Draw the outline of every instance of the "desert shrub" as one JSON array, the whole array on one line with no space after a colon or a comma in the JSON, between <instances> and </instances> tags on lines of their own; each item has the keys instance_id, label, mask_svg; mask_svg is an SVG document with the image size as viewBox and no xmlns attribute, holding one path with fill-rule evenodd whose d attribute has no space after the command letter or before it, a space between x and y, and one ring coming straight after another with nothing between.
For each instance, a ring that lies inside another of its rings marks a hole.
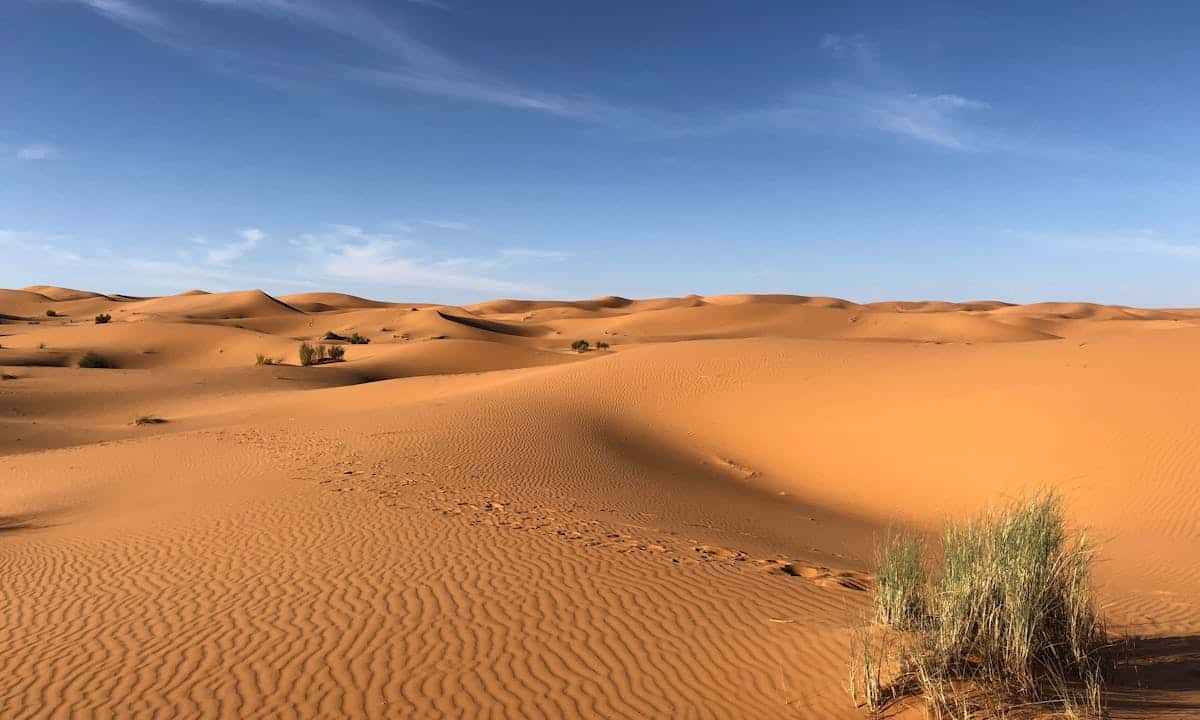
<instances>
[{"instance_id":1,"label":"desert shrub","mask_svg":"<svg viewBox=\"0 0 1200 720\"><path fill-rule=\"evenodd\" d=\"M83 368L99 368L108 369L115 368L115 365L107 359L94 351L88 351L81 356L77 363L78 367Z\"/></svg>"},{"instance_id":2,"label":"desert shrub","mask_svg":"<svg viewBox=\"0 0 1200 720\"><path fill-rule=\"evenodd\" d=\"M97 324L108 324L111 320L111 315L105 313L101 313L95 316L94 321Z\"/></svg>"},{"instance_id":3,"label":"desert shrub","mask_svg":"<svg viewBox=\"0 0 1200 720\"><path fill-rule=\"evenodd\" d=\"M338 345L330 347L329 352L329 360L337 362L343 361L345 354L345 347Z\"/></svg>"},{"instance_id":4,"label":"desert shrub","mask_svg":"<svg viewBox=\"0 0 1200 720\"><path fill-rule=\"evenodd\" d=\"M370 343L370 339L362 335L357 332L355 332L345 340L351 344L366 344Z\"/></svg>"},{"instance_id":5,"label":"desert shrub","mask_svg":"<svg viewBox=\"0 0 1200 720\"><path fill-rule=\"evenodd\" d=\"M136 418L135 424L140 426L145 425L150 425L163 424L167 422L165 419L152 415L144 415Z\"/></svg>"},{"instance_id":6,"label":"desert shrub","mask_svg":"<svg viewBox=\"0 0 1200 720\"><path fill-rule=\"evenodd\" d=\"M600 350L607 350L610 346L608 342L602 341L598 341L596 344L596 348Z\"/></svg>"},{"instance_id":7,"label":"desert shrub","mask_svg":"<svg viewBox=\"0 0 1200 720\"><path fill-rule=\"evenodd\" d=\"M46 316L49 317L53 318L55 317L59 317L59 315L56 311L52 309L48 309L47 311L46 309Z\"/></svg>"},{"instance_id":8,"label":"desert shrub","mask_svg":"<svg viewBox=\"0 0 1200 720\"><path fill-rule=\"evenodd\" d=\"M279 365L283 363L284 359L281 357L278 358L265 355L257 352L255 364L259 366L272 365Z\"/></svg>"},{"instance_id":9,"label":"desert shrub","mask_svg":"<svg viewBox=\"0 0 1200 720\"><path fill-rule=\"evenodd\" d=\"M575 351L580 353L585 352L590 348L589 342L585 340L575 340L571 345L571 349Z\"/></svg>"},{"instance_id":10,"label":"desert shrub","mask_svg":"<svg viewBox=\"0 0 1200 720\"><path fill-rule=\"evenodd\" d=\"M313 364L316 358L316 351L313 345L307 342L302 342L299 347L299 361L302 366L309 366Z\"/></svg>"},{"instance_id":11,"label":"desert shrub","mask_svg":"<svg viewBox=\"0 0 1200 720\"><path fill-rule=\"evenodd\" d=\"M346 339L346 338L332 331L328 331L324 334L323 339L327 340L336 341L342 341Z\"/></svg>"},{"instance_id":12,"label":"desert shrub","mask_svg":"<svg viewBox=\"0 0 1200 720\"><path fill-rule=\"evenodd\" d=\"M909 535L892 536L879 547L874 624L852 633L852 692L873 711L904 696L921 696L934 716L966 717L983 711L998 716L1018 706L1057 708L1070 715L1101 715L1106 631L1094 605L1089 582L1096 553L1084 535L1067 531L1061 498L1044 493L967 521L946 524L935 563L919 538Z\"/></svg>"},{"instance_id":13,"label":"desert shrub","mask_svg":"<svg viewBox=\"0 0 1200 720\"><path fill-rule=\"evenodd\" d=\"M316 363L324 362L327 359L329 347L324 343L316 345Z\"/></svg>"}]
</instances>

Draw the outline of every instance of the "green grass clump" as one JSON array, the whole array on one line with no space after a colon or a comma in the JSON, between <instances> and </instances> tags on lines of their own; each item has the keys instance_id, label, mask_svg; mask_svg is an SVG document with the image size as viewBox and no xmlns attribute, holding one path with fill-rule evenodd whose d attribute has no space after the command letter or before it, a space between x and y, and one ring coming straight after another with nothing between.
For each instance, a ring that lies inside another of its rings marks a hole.
<instances>
[{"instance_id":1,"label":"green grass clump","mask_svg":"<svg viewBox=\"0 0 1200 720\"><path fill-rule=\"evenodd\" d=\"M111 369L117 367L112 362L94 351L88 351L81 356L77 363L78 367L83 368L92 368Z\"/></svg>"},{"instance_id":2,"label":"green grass clump","mask_svg":"<svg viewBox=\"0 0 1200 720\"><path fill-rule=\"evenodd\" d=\"M345 339L351 344L366 344L370 343L370 339L362 335L357 332L355 332Z\"/></svg>"},{"instance_id":3,"label":"green grass clump","mask_svg":"<svg viewBox=\"0 0 1200 720\"><path fill-rule=\"evenodd\" d=\"M574 341L571 345L571 349L577 352L582 353L587 351L590 349L590 345L588 341L582 339Z\"/></svg>"},{"instance_id":4,"label":"green grass clump","mask_svg":"<svg viewBox=\"0 0 1200 720\"><path fill-rule=\"evenodd\" d=\"M873 711L903 697L921 696L935 717L969 717L983 712L999 716L1016 707L1050 707L1072 716L1101 716L1106 629L1096 610L1090 586L1095 550L1083 534L1067 531L1061 497L1044 493L969 520L947 523L934 559L917 535L895 535L880 545L874 601L875 624L855 632L852 642L852 691Z\"/></svg>"},{"instance_id":5,"label":"green grass clump","mask_svg":"<svg viewBox=\"0 0 1200 720\"><path fill-rule=\"evenodd\" d=\"M926 613L924 592L927 579L924 558L924 543L922 538L914 533L900 533L890 536L877 551L877 565L874 601L876 622L901 629L918 628L924 623Z\"/></svg>"},{"instance_id":6,"label":"green grass clump","mask_svg":"<svg viewBox=\"0 0 1200 720\"><path fill-rule=\"evenodd\" d=\"M105 313L101 313L96 315L94 319L95 324L108 324L111 320L111 315Z\"/></svg>"},{"instance_id":7,"label":"green grass clump","mask_svg":"<svg viewBox=\"0 0 1200 720\"><path fill-rule=\"evenodd\" d=\"M257 353L255 363L257 366L280 365L284 363L284 358L268 356L261 353Z\"/></svg>"},{"instance_id":8,"label":"green grass clump","mask_svg":"<svg viewBox=\"0 0 1200 720\"><path fill-rule=\"evenodd\" d=\"M345 352L345 347L338 345L336 345L329 348L329 360L335 362L339 362L344 360Z\"/></svg>"}]
</instances>

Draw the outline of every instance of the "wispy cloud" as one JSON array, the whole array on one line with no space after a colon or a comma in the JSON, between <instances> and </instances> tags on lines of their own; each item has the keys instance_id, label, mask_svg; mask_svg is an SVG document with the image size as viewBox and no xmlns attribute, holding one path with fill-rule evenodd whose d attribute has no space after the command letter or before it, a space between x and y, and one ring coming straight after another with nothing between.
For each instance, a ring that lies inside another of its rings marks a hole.
<instances>
[{"instance_id":1,"label":"wispy cloud","mask_svg":"<svg viewBox=\"0 0 1200 720\"><path fill-rule=\"evenodd\" d=\"M555 250L536 249L516 247L504 249L500 251L500 255L507 258L512 258L556 262L560 262L566 260L570 255L564 252Z\"/></svg>"},{"instance_id":2,"label":"wispy cloud","mask_svg":"<svg viewBox=\"0 0 1200 720\"><path fill-rule=\"evenodd\" d=\"M302 23L348 39L375 53L373 62L335 64L301 58L290 64L272 63L268 73L257 67L252 74L267 77L278 84L288 84L276 76L281 73L308 71L353 80L378 87L400 89L432 95L580 119L619 119L620 111L602 104L526 88L465 64L415 37L396 21L393 13L386 17L353 0L325 4L314 0L187 0L194 4L217 10L249 13L286 23ZM187 23L150 9L140 0L73 0L152 40L177 49L206 54L224 64L237 61L252 62L241 53L207 43ZM450 7L437 0L409 0L410 4L445 10Z\"/></svg>"},{"instance_id":3,"label":"wispy cloud","mask_svg":"<svg viewBox=\"0 0 1200 720\"><path fill-rule=\"evenodd\" d=\"M267 235L259 229L251 227L237 231L240 239L209 250L207 254L207 262L211 265L224 265L242 257L257 247Z\"/></svg>"},{"instance_id":4,"label":"wispy cloud","mask_svg":"<svg viewBox=\"0 0 1200 720\"><path fill-rule=\"evenodd\" d=\"M386 13L356 0L327 3L314 0L184 0L151 9L146 0L73 0L160 43L185 51L205 54L222 67L234 64L242 74L259 77L282 86L304 82L353 82L387 91L402 91L530 112L623 130L647 139L704 136L768 129L837 134L882 133L956 151L1005 150L1014 146L986 127L989 102L945 89L923 91L910 87L896 70L886 64L878 47L863 34L827 34L819 38L814 51L826 54L834 63L831 80L823 86L795 88L766 103L717 112L666 111L529 87L495 75L438 49L411 32L394 3ZM362 51L336 63L307 56L287 56L283 49L214 47L210 36L201 32L195 16L175 17L174 8L188 4L215 12L242 13L282 24L306 25L351 41ZM413 3L445 10L442 0L408 0Z\"/></svg>"},{"instance_id":5,"label":"wispy cloud","mask_svg":"<svg viewBox=\"0 0 1200 720\"><path fill-rule=\"evenodd\" d=\"M803 95L809 103L820 106L823 101L830 112L848 122L864 127L898 135L950 149L964 151L987 149L987 140L971 123L971 114L990 109L991 105L985 101L947 92L923 93L909 89L898 75L884 64L874 44L861 34L848 36L829 34L820 39L819 48L847 66L847 74L831 83L828 93Z\"/></svg>"},{"instance_id":6,"label":"wispy cloud","mask_svg":"<svg viewBox=\"0 0 1200 720\"><path fill-rule=\"evenodd\" d=\"M42 262L49 261L60 263L74 263L81 262L82 258L74 252L60 246L68 239L58 236L0 228L0 246L27 255L29 261L37 260ZM8 256L14 263L20 264L19 259Z\"/></svg>"},{"instance_id":7,"label":"wispy cloud","mask_svg":"<svg viewBox=\"0 0 1200 720\"><path fill-rule=\"evenodd\" d=\"M1193 240L1182 240L1163 237L1157 230L1146 228L1091 232L1071 232L1041 233L1010 229L1004 231L1007 236L1026 242L1054 246L1087 252L1129 253L1167 258L1200 259L1200 242Z\"/></svg>"},{"instance_id":8,"label":"wispy cloud","mask_svg":"<svg viewBox=\"0 0 1200 720\"><path fill-rule=\"evenodd\" d=\"M55 157L58 153L57 149L50 145L39 143L35 143L19 148L16 153L17 159L32 161L45 160Z\"/></svg>"},{"instance_id":9,"label":"wispy cloud","mask_svg":"<svg viewBox=\"0 0 1200 720\"><path fill-rule=\"evenodd\" d=\"M413 242L386 234L368 232L357 226L338 225L329 227L328 231L303 235L296 244L306 251L312 272L332 279L367 282L379 286L448 289L488 293L530 295L539 294L543 289L535 285L501 279L477 273L479 269L487 267L487 263L473 258L429 259L415 255Z\"/></svg>"},{"instance_id":10,"label":"wispy cloud","mask_svg":"<svg viewBox=\"0 0 1200 720\"><path fill-rule=\"evenodd\" d=\"M1140 252L1171 257L1179 257L1193 259L1200 259L1200 244L1187 244L1167 242L1153 239L1143 238L1132 248Z\"/></svg>"},{"instance_id":11,"label":"wispy cloud","mask_svg":"<svg viewBox=\"0 0 1200 720\"><path fill-rule=\"evenodd\" d=\"M450 5L439 0L408 0L410 3L446 12L452 11L454 8Z\"/></svg>"},{"instance_id":12,"label":"wispy cloud","mask_svg":"<svg viewBox=\"0 0 1200 720\"><path fill-rule=\"evenodd\" d=\"M471 228L470 223L459 221L435 220L420 220L422 224L439 229L455 231L465 231Z\"/></svg>"}]
</instances>

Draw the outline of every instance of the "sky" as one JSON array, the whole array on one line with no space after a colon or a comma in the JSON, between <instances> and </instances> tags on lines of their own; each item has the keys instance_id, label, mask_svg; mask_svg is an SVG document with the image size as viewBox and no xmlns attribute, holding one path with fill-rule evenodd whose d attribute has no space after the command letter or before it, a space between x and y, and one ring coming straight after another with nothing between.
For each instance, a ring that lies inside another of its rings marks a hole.
<instances>
[{"instance_id":1,"label":"sky","mask_svg":"<svg viewBox=\"0 0 1200 720\"><path fill-rule=\"evenodd\" d=\"M1200 6L1171 2L904 2L472 0L0 0L0 288L47 284L140 295L260 288L276 294L334 289L381 299L463 303L501 297L655 296L755 292L831 295L855 300L916 299L1086 300L1147 306L1200 306L1200 92Z\"/></svg>"}]
</instances>

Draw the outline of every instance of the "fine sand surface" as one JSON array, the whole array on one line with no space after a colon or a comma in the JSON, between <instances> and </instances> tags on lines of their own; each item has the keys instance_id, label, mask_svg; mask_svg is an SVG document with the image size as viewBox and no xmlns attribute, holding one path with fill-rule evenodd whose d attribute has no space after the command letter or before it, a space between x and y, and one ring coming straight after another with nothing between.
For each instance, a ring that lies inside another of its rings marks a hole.
<instances>
[{"instance_id":1,"label":"fine sand surface","mask_svg":"<svg viewBox=\"0 0 1200 720\"><path fill-rule=\"evenodd\" d=\"M257 291L137 298L39 286L0 295L0 717L415 718L859 718L847 693L847 628L866 612L873 538L902 523L933 530L943 519L1047 487L1062 491L1073 519L1103 543L1098 592L1116 630L1138 636L1112 698L1116 717L1200 718L1200 312L1062 303L877 303L788 296L733 296L567 302L496 301L465 307L382 303L333 292L273 297ZM346 362L299 368L296 345L329 332L372 339L346 348ZM118 369L80 369L75 362L85 351L99 352ZM611 349L572 353L576 339L608 342ZM285 359L285 365L255 366L257 353Z\"/></svg>"}]
</instances>

